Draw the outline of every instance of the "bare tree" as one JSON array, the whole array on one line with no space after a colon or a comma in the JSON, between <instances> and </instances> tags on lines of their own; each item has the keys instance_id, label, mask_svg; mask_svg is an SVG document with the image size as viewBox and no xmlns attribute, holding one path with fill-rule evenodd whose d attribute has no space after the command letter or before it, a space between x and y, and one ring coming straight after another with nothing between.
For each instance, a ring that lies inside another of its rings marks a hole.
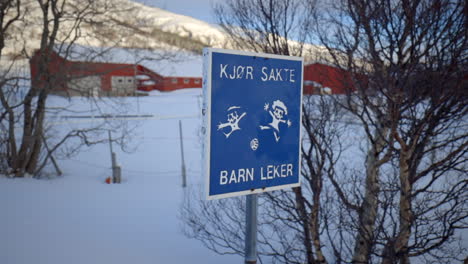
<instances>
[{"instance_id":1,"label":"bare tree","mask_svg":"<svg viewBox=\"0 0 468 264\"><path fill-rule=\"evenodd\" d=\"M343 106L356 116L364 126L371 148L367 158L366 193L360 202L355 246L352 260L356 263L376 262L373 257L381 258L383 263L409 263L411 257L421 256L438 262L458 259L455 231L466 227L467 207L458 201L466 196L466 181L462 175L466 174L467 135L466 130L467 98L463 88L466 84L467 65L466 60L467 31L466 26L466 3L447 1L340 1L330 12L319 18L318 24L327 24L327 28L319 27L321 41L335 58L335 64L358 75L363 73L367 76L365 82L355 81L356 92L350 96ZM378 158L372 167L373 157ZM381 170L369 173L372 168Z\"/></svg>"},{"instance_id":2,"label":"bare tree","mask_svg":"<svg viewBox=\"0 0 468 264\"><path fill-rule=\"evenodd\" d=\"M233 46L237 48L276 54L301 56L306 35L301 33L309 31L311 19L307 16L314 8L315 4L297 0L288 0L284 1L278 0L229 0L222 4L216 5L214 9L216 18L221 26L228 34L231 38Z\"/></svg>"},{"instance_id":3,"label":"bare tree","mask_svg":"<svg viewBox=\"0 0 468 264\"><path fill-rule=\"evenodd\" d=\"M28 175L37 175L51 161L60 175L54 156L62 145L71 143L65 148L74 154L80 146L89 145L107 141L106 137L98 136L102 132L119 127L122 134L115 137L115 141L122 142L128 125L117 125L106 122L83 128L74 128L64 134L51 136L50 127L45 123L46 115L53 115L67 110L62 108L48 108L47 101L51 94L61 85L70 81L72 77L68 74L65 62L68 58L79 55L82 60L101 57L112 47L119 45L122 38L131 34L131 26L122 23L113 25L113 33L106 34L109 27L102 27L108 23L105 15L128 11L128 7L121 7L116 2L105 0L97 1L35 0L7 0L0 3L0 60L2 61L0 81L0 125L2 129L0 151L2 156L1 173L17 177ZM90 39L100 41L109 48L76 48L87 43ZM29 74L28 59L32 59L35 53L34 62L39 72L33 76ZM57 53L64 58L60 61L53 61ZM61 69L53 72L50 65L54 63L55 68ZM122 35L115 36L115 31Z\"/></svg>"}]
</instances>

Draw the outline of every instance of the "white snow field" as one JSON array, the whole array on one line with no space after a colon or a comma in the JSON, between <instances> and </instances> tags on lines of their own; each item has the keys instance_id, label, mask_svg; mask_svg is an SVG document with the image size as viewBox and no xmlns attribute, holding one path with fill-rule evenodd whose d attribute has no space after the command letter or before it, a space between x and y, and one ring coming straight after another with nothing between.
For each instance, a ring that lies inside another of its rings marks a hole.
<instances>
[{"instance_id":1,"label":"white snow field","mask_svg":"<svg viewBox=\"0 0 468 264\"><path fill-rule=\"evenodd\" d=\"M122 102L131 106L127 114L152 114L160 117L146 120L130 121L139 125L132 133L134 153L125 153L114 146L118 162L122 168L123 184L104 184L104 179L112 174L108 144L94 146L69 160L59 162L64 175L54 179L10 179L0 176L0 264L78 264L107 263L120 264L139 263L242 263L242 257L229 255L218 255L205 248L200 241L188 238L182 234L183 223L179 216L184 194L180 170L179 117L182 121L186 164L189 186L204 184L200 171L201 163L201 143L198 135L201 123L199 109L201 89L187 89L168 93L152 93L149 97L121 98ZM75 97L71 101L58 97L51 97L49 102L53 105L70 104L72 108L81 110L91 107L88 101ZM65 130L70 126L85 126L89 124L82 120L70 124L71 119L61 123L50 120L57 128Z\"/></svg>"}]
</instances>

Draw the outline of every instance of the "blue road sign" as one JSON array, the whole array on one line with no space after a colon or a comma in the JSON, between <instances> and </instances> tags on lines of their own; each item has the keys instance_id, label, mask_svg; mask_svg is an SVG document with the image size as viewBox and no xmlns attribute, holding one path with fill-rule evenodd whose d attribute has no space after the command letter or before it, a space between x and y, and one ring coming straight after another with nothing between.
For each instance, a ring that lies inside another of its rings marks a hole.
<instances>
[{"instance_id":1,"label":"blue road sign","mask_svg":"<svg viewBox=\"0 0 468 264\"><path fill-rule=\"evenodd\" d=\"M212 199L257 193L291 187L300 186L300 141L303 68L303 58L295 57L253 53L219 49L204 49L204 75L203 82L205 131L204 158L204 169L207 179L207 198Z\"/></svg>"}]
</instances>

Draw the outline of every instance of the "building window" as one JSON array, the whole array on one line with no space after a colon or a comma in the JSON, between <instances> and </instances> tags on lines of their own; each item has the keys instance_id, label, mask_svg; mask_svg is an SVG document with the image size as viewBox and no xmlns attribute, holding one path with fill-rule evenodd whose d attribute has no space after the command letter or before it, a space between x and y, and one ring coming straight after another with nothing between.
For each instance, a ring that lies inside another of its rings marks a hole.
<instances>
[{"instance_id":1,"label":"building window","mask_svg":"<svg viewBox=\"0 0 468 264\"><path fill-rule=\"evenodd\" d=\"M184 84L188 84L189 83L189 79L184 79Z\"/></svg>"},{"instance_id":2,"label":"building window","mask_svg":"<svg viewBox=\"0 0 468 264\"><path fill-rule=\"evenodd\" d=\"M120 83L124 82L123 81L123 79L119 78L118 81Z\"/></svg>"},{"instance_id":3,"label":"building window","mask_svg":"<svg viewBox=\"0 0 468 264\"><path fill-rule=\"evenodd\" d=\"M199 84L200 82L200 80L199 79L195 79L195 84Z\"/></svg>"},{"instance_id":4,"label":"building window","mask_svg":"<svg viewBox=\"0 0 468 264\"><path fill-rule=\"evenodd\" d=\"M128 83L132 83L133 81L133 79L128 79Z\"/></svg>"},{"instance_id":5,"label":"building window","mask_svg":"<svg viewBox=\"0 0 468 264\"><path fill-rule=\"evenodd\" d=\"M176 84L177 83L177 79L175 78L173 78L172 81L172 83Z\"/></svg>"}]
</instances>

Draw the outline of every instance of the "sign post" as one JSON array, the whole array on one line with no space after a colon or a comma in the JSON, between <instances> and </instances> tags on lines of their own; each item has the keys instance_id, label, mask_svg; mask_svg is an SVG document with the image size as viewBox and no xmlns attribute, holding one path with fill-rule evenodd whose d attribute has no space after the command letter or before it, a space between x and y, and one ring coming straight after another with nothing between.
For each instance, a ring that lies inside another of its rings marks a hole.
<instances>
[{"instance_id":1,"label":"sign post","mask_svg":"<svg viewBox=\"0 0 468 264\"><path fill-rule=\"evenodd\" d=\"M246 196L246 226L245 249L245 264L253 264L257 263L257 254L256 250L257 236L257 219L258 199L257 194L250 194Z\"/></svg>"},{"instance_id":2,"label":"sign post","mask_svg":"<svg viewBox=\"0 0 468 264\"><path fill-rule=\"evenodd\" d=\"M203 103L204 130L205 134L203 168L207 180L206 189L207 199L216 199L243 195L247 195L246 210L247 230L245 263L256 263L257 194L262 192L300 186L300 150L302 102L303 59L298 57L285 56L209 48L204 50Z\"/></svg>"},{"instance_id":3,"label":"sign post","mask_svg":"<svg viewBox=\"0 0 468 264\"><path fill-rule=\"evenodd\" d=\"M184 155L183 139L182 130L182 123L180 119L179 122L179 132L180 140L181 158L181 164L182 182L182 187L185 188L186 186L186 171Z\"/></svg>"}]
</instances>

